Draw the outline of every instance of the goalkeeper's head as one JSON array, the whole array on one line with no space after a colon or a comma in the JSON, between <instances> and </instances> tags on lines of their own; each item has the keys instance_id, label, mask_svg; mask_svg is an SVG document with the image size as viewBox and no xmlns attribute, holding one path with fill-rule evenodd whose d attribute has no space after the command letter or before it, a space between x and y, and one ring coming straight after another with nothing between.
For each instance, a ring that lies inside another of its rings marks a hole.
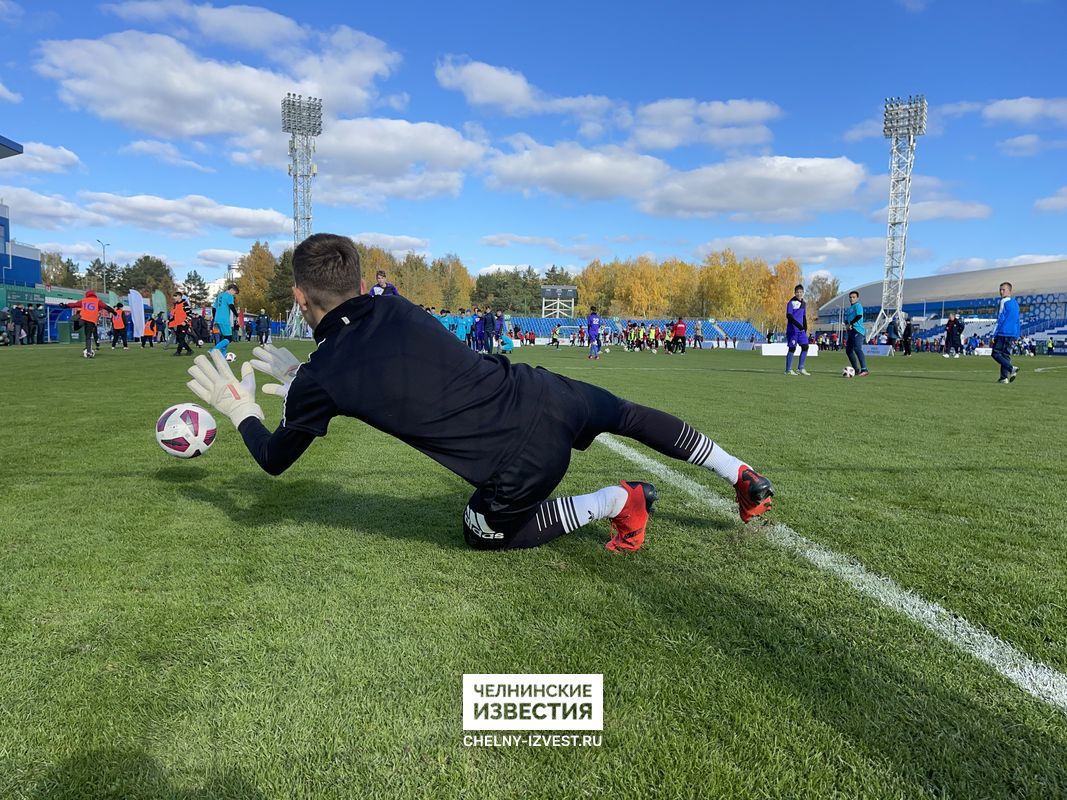
<instances>
[{"instance_id":1,"label":"goalkeeper's head","mask_svg":"<svg viewBox=\"0 0 1067 800\"><path fill-rule=\"evenodd\" d=\"M362 294L365 290L361 275L359 253L351 239L340 235L322 233L309 236L296 249L293 257L294 297L306 320L315 328L324 315L347 300Z\"/></svg>"}]
</instances>

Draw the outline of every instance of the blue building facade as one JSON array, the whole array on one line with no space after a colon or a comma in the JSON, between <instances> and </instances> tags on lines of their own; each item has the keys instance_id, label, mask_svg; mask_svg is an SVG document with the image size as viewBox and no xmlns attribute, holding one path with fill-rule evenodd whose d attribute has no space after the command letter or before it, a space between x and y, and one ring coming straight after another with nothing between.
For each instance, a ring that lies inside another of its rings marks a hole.
<instances>
[{"instance_id":1,"label":"blue building facade","mask_svg":"<svg viewBox=\"0 0 1067 800\"><path fill-rule=\"evenodd\" d=\"M33 247L12 242L9 207L0 203L0 279L0 283L27 286L33 286L41 282L41 260L40 251ZM23 153L23 146L0 135L0 158L15 157Z\"/></svg>"}]
</instances>

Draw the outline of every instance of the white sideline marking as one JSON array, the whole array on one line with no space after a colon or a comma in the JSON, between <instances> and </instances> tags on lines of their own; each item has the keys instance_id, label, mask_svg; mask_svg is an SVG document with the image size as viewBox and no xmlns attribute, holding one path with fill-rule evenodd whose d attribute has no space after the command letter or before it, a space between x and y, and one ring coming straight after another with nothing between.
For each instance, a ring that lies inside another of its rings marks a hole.
<instances>
[{"instance_id":1,"label":"white sideline marking","mask_svg":"<svg viewBox=\"0 0 1067 800\"><path fill-rule=\"evenodd\" d=\"M870 572L856 560L810 541L783 524L777 523L768 527L768 540L806 559L818 568L832 573L860 592L905 615L943 639L990 666L1028 694L1067 713L1067 676L1047 665L1033 660L1010 644L939 605L895 584L890 578ZM602 434L596 440L615 452L715 510L737 519L736 505L688 477L634 449L608 434Z\"/></svg>"},{"instance_id":2,"label":"white sideline marking","mask_svg":"<svg viewBox=\"0 0 1067 800\"><path fill-rule=\"evenodd\" d=\"M1047 367L1035 368L1034 371L1036 373L1040 373L1057 370L1063 369L1067 369L1067 365L1063 366Z\"/></svg>"}]
</instances>

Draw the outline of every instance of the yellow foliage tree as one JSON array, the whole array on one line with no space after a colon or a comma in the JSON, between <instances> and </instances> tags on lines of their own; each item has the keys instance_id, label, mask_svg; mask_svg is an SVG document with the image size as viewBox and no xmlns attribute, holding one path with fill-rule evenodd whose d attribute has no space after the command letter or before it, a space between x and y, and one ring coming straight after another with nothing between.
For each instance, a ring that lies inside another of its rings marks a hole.
<instances>
[{"instance_id":1,"label":"yellow foliage tree","mask_svg":"<svg viewBox=\"0 0 1067 800\"><path fill-rule=\"evenodd\" d=\"M266 244L256 241L248 253L239 259L241 275L237 282L239 293L236 303L239 307L257 310L262 307L266 307L271 282L277 262Z\"/></svg>"}]
</instances>

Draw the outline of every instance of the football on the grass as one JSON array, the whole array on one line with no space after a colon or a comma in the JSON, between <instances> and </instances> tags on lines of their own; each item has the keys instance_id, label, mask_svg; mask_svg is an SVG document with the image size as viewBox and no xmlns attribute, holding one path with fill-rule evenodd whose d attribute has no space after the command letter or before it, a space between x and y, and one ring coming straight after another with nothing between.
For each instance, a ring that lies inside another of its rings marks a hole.
<instances>
[{"instance_id":1,"label":"football on the grass","mask_svg":"<svg viewBox=\"0 0 1067 800\"><path fill-rule=\"evenodd\" d=\"M158 419L156 425L156 438L160 446L166 453L179 458L193 458L201 455L209 449L217 434L216 422L210 413L201 407L191 403L182 403L168 408Z\"/></svg>"}]
</instances>

